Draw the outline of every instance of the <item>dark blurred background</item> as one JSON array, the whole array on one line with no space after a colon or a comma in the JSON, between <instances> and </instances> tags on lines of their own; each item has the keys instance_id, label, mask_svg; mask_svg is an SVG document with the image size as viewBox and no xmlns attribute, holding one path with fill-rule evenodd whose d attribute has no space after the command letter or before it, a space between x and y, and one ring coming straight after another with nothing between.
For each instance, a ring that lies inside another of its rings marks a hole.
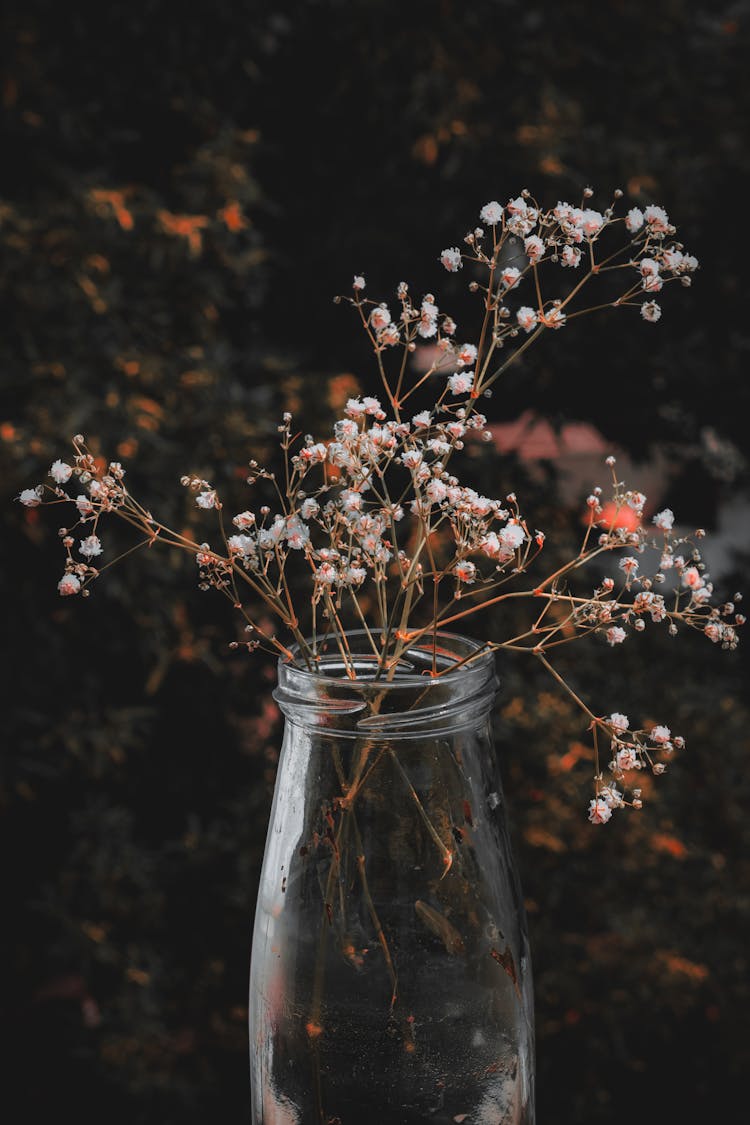
<instances>
[{"instance_id":1,"label":"dark blurred background","mask_svg":"<svg viewBox=\"0 0 750 1125\"><path fill-rule=\"evenodd\" d=\"M22 509L12 498L37 482L80 430L98 453L125 462L132 491L168 523L205 534L178 481L185 471L209 477L243 509L243 472L250 457L272 460L278 413L291 408L319 435L349 394L374 387L374 373L351 313L331 300L365 272L370 296L389 298L400 279L442 295L471 339L464 287L436 259L475 224L480 206L528 188L548 206L592 184L600 208L619 185L630 204L662 203L703 265L691 290L669 287L658 327L625 310L583 320L540 342L486 406L500 448L469 466L492 496L516 488L527 514L561 553L577 540L583 497L602 474L580 455L582 433L617 451L633 485L716 538L710 565L721 597L748 583L748 358L745 197L750 169L748 54L750 4L676 0L542 5L532 0L414 0L410 3L316 0L179 5L162 0L94 5L8 0L2 24L3 159L0 174L0 429L5 702L0 790L3 884L2 1024L9 1041L2 1101L19 1106L7 1120L38 1123L61 1111L82 1125L184 1125L248 1121L246 996L251 920L282 725L268 693L276 674L270 659L229 652L237 625L217 597L196 591L193 566L154 549L104 576L88 601L58 598L62 560L55 511ZM588 642L560 658L560 666L601 715L613 709L683 732L689 746L666 778L644 787L645 811L618 814L604 830L586 824L590 764L580 717L534 665L505 662L496 725L536 960L539 1123L705 1122L744 1097L750 1057L748 950L750 912L747 658L690 635L671 640L655 629L616 652Z\"/></svg>"}]
</instances>

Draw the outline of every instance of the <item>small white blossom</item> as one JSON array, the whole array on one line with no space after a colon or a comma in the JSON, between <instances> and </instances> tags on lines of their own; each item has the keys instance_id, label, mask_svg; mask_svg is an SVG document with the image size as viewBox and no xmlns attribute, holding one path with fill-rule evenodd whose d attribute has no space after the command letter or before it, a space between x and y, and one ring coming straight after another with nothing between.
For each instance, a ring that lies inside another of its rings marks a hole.
<instances>
[{"instance_id":1,"label":"small white blossom","mask_svg":"<svg viewBox=\"0 0 750 1125\"><path fill-rule=\"evenodd\" d=\"M579 266L581 259L581 251L577 247L566 245L563 249L561 255L561 263L563 267L576 268Z\"/></svg>"},{"instance_id":2,"label":"small white blossom","mask_svg":"<svg viewBox=\"0 0 750 1125\"><path fill-rule=\"evenodd\" d=\"M379 305L372 309L370 316L370 323L376 331L383 329L391 323L391 314L386 305Z\"/></svg>"},{"instance_id":3,"label":"small white blossom","mask_svg":"<svg viewBox=\"0 0 750 1125\"><path fill-rule=\"evenodd\" d=\"M42 485L31 488L22 490L17 498L21 504L27 507L35 507L41 504L41 500L43 493Z\"/></svg>"},{"instance_id":4,"label":"small white blossom","mask_svg":"<svg viewBox=\"0 0 750 1125\"><path fill-rule=\"evenodd\" d=\"M612 810L607 801L600 797L596 797L590 801L588 815L589 821L594 824L606 824L612 815Z\"/></svg>"},{"instance_id":5,"label":"small white blossom","mask_svg":"<svg viewBox=\"0 0 750 1125\"><path fill-rule=\"evenodd\" d=\"M524 241L524 248L527 256L532 263L538 262L543 255L545 250L545 242L537 235L528 236Z\"/></svg>"},{"instance_id":6,"label":"small white blossom","mask_svg":"<svg viewBox=\"0 0 750 1125\"><path fill-rule=\"evenodd\" d=\"M507 289L514 288L518 285L521 274L521 271L515 267L505 267L501 272L500 277L502 283Z\"/></svg>"},{"instance_id":7,"label":"small white blossom","mask_svg":"<svg viewBox=\"0 0 750 1125\"><path fill-rule=\"evenodd\" d=\"M353 289L360 291L364 290L366 285L365 278L360 275L355 275L353 279Z\"/></svg>"},{"instance_id":8,"label":"small white blossom","mask_svg":"<svg viewBox=\"0 0 750 1125\"><path fill-rule=\"evenodd\" d=\"M526 306L519 308L516 314L516 318L518 325L528 333L535 327L538 321L538 317L535 310Z\"/></svg>"},{"instance_id":9,"label":"small white blossom","mask_svg":"<svg viewBox=\"0 0 750 1125\"><path fill-rule=\"evenodd\" d=\"M621 733L629 729L629 720L627 715L615 712L610 715L608 721L614 730Z\"/></svg>"},{"instance_id":10,"label":"small white blossom","mask_svg":"<svg viewBox=\"0 0 750 1125\"><path fill-rule=\"evenodd\" d=\"M58 584L58 590L61 596L70 596L79 593L81 587L81 583L79 579L75 574L67 573L61 579Z\"/></svg>"},{"instance_id":11,"label":"small white blossom","mask_svg":"<svg viewBox=\"0 0 750 1125\"><path fill-rule=\"evenodd\" d=\"M667 508L656 514L653 518L653 522L655 526L662 530L672 530L674 523L674 514L672 510Z\"/></svg>"},{"instance_id":12,"label":"small white blossom","mask_svg":"<svg viewBox=\"0 0 750 1125\"><path fill-rule=\"evenodd\" d=\"M668 727L661 725L655 725L649 733L649 736L652 741L658 744L663 745L669 742L671 737L671 732Z\"/></svg>"},{"instance_id":13,"label":"small white blossom","mask_svg":"<svg viewBox=\"0 0 750 1125\"><path fill-rule=\"evenodd\" d=\"M635 233L642 228L644 221L644 213L637 207L633 207L628 212L625 218L625 223L627 230L631 233Z\"/></svg>"},{"instance_id":14,"label":"small white blossom","mask_svg":"<svg viewBox=\"0 0 750 1125\"><path fill-rule=\"evenodd\" d=\"M59 459L51 465L49 472L56 483L60 485L65 484L71 477L73 470L71 466Z\"/></svg>"},{"instance_id":15,"label":"small white blossom","mask_svg":"<svg viewBox=\"0 0 750 1125\"><path fill-rule=\"evenodd\" d=\"M199 508L208 510L216 507L217 495L214 489L198 493L195 498L196 504Z\"/></svg>"},{"instance_id":16,"label":"small white blossom","mask_svg":"<svg viewBox=\"0 0 750 1125\"><path fill-rule=\"evenodd\" d=\"M456 247L450 247L443 250L440 256L440 260L445 269L451 272L456 272L463 266L461 251Z\"/></svg>"},{"instance_id":17,"label":"small white blossom","mask_svg":"<svg viewBox=\"0 0 750 1125\"><path fill-rule=\"evenodd\" d=\"M454 395L459 395L467 393L472 389L474 374L472 370L465 372L458 372L448 378L447 382L450 392Z\"/></svg>"},{"instance_id":18,"label":"small white blossom","mask_svg":"<svg viewBox=\"0 0 750 1125\"><path fill-rule=\"evenodd\" d=\"M503 214L503 207L496 201L491 201L480 210L480 220L487 225L495 225L501 221Z\"/></svg>"},{"instance_id":19,"label":"small white blossom","mask_svg":"<svg viewBox=\"0 0 750 1125\"><path fill-rule=\"evenodd\" d=\"M102 546L98 536L92 534L81 541L79 549L81 554L89 558L102 554Z\"/></svg>"},{"instance_id":20,"label":"small white blossom","mask_svg":"<svg viewBox=\"0 0 750 1125\"><path fill-rule=\"evenodd\" d=\"M669 233L670 228L668 216L664 209L659 206L651 205L644 210L644 219L652 233Z\"/></svg>"},{"instance_id":21,"label":"small white blossom","mask_svg":"<svg viewBox=\"0 0 750 1125\"><path fill-rule=\"evenodd\" d=\"M609 644L612 646L622 643L626 638L626 634L625 630L617 626L612 626L606 632L606 638Z\"/></svg>"},{"instance_id":22,"label":"small white blossom","mask_svg":"<svg viewBox=\"0 0 750 1125\"><path fill-rule=\"evenodd\" d=\"M660 306L654 301L651 301L642 303L640 312L643 319L648 322L653 323L657 322L660 318L662 314Z\"/></svg>"}]
</instances>

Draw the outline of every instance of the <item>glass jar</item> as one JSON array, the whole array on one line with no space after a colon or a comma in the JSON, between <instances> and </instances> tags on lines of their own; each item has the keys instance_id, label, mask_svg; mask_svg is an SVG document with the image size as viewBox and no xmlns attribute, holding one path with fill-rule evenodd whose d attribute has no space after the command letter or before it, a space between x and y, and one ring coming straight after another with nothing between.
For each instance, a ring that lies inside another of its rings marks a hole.
<instances>
[{"instance_id":1,"label":"glass jar","mask_svg":"<svg viewBox=\"0 0 750 1125\"><path fill-rule=\"evenodd\" d=\"M497 684L493 656L466 638L445 633L407 650L392 679L376 678L370 638L357 632L348 634L349 670L333 641L313 672L281 661L275 697L286 721L257 905L251 960L250 1035L253 1122L257 1125L387 1125L466 1121L466 1125L533 1125L533 1008L530 960L522 898L508 836L504 803L492 735L491 716Z\"/></svg>"}]
</instances>

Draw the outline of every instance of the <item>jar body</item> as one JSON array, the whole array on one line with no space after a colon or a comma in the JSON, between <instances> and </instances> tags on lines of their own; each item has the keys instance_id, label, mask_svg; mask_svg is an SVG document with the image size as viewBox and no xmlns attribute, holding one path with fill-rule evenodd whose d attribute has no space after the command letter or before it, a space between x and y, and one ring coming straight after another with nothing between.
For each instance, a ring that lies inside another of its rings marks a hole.
<instances>
[{"instance_id":1,"label":"jar body","mask_svg":"<svg viewBox=\"0 0 750 1125\"><path fill-rule=\"evenodd\" d=\"M533 1125L533 1020L530 964L522 901L509 841L489 717L496 683L486 659L482 668L467 666L440 681L401 682L394 688L345 684L338 693L305 685L305 703L282 683L277 694L287 718L257 905L251 962L250 1033L253 1123L259 1125L414 1125L424 1122L518 1123ZM464 676L457 688L448 682Z\"/></svg>"}]
</instances>

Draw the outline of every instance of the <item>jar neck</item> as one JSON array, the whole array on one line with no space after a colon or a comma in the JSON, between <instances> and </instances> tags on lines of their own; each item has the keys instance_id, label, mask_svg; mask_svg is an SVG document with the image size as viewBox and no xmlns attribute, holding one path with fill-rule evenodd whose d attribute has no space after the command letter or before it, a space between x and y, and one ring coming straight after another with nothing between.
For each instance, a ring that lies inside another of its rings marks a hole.
<instances>
[{"instance_id":1,"label":"jar neck","mask_svg":"<svg viewBox=\"0 0 750 1125\"><path fill-rule=\"evenodd\" d=\"M378 675L378 664L365 631L353 631L345 635L349 654L345 662L334 640L319 655L314 672L293 661L279 661L278 686L273 696L287 720L330 736L376 740L416 739L479 726L490 715L497 687L494 656L474 640L454 634L438 633L434 643L432 635L405 651L390 679Z\"/></svg>"}]
</instances>

